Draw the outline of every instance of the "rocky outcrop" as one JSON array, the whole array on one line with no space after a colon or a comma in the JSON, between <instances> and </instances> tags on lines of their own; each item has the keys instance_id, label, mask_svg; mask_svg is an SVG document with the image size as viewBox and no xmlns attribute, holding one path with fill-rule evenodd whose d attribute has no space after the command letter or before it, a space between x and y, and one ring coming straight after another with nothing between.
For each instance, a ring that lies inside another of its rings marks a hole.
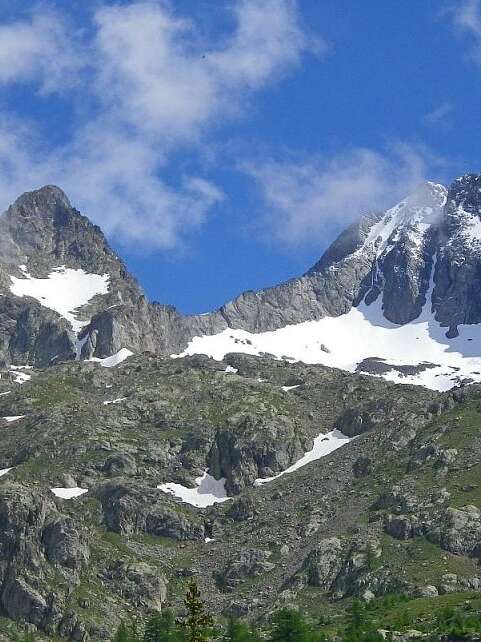
<instances>
[{"instance_id":1,"label":"rocky outcrop","mask_svg":"<svg viewBox=\"0 0 481 642\"><path fill-rule=\"evenodd\" d=\"M72 519L61 516L48 523L43 530L42 535L42 540L45 550L45 554L49 562L53 564L62 566L72 570L78 572L88 563L90 557L90 553L86 536L78 527Z\"/></svg>"},{"instance_id":2,"label":"rocky outcrop","mask_svg":"<svg viewBox=\"0 0 481 642\"><path fill-rule=\"evenodd\" d=\"M480 193L481 175L468 174L457 179L450 188L440 230L440 242L436 266L435 285L433 300L437 320L450 328L451 334L455 335L457 325L477 323L481 322L481 298L478 284L481 277L481 198Z\"/></svg>"},{"instance_id":3,"label":"rocky outcrop","mask_svg":"<svg viewBox=\"0 0 481 642\"><path fill-rule=\"evenodd\" d=\"M343 547L341 542L337 537L322 540L312 552L311 551L304 561L301 574L305 574L307 585L320 588L329 591L341 568L343 560Z\"/></svg>"},{"instance_id":4,"label":"rocky outcrop","mask_svg":"<svg viewBox=\"0 0 481 642\"><path fill-rule=\"evenodd\" d=\"M232 417L228 430L219 430L216 435L216 439L208 458L209 469L215 478L226 478L226 488L230 494L237 494L246 487L251 486L256 479L271 476L289 467L292 463L300 458L308 448L304 444L309 441L297 434L295 422L290 418L280 415L271 419L247 413Z\"/></svg>"},{"instance_id":5,"label":"rocky outcrop","mask_svg":"<svg viewBox=\"0 0 481 642\"><path fill-rule=\"evenodd\" d=\"M159 569L155 567L142 562L132 564L116 561L105 571L105 576L111 586L121 594L134 607L147 609L150 611L161 611L163 603L165 602L167 594L167 580L159 573Z\"/></svg>"},{"instance_id":6,"label":"rocky outcrop","mask_svg":"<svg viewBox=\"0 0 481 642\"><path fill-rule=\"evenodd\" d=\"M387 513L384 523L384 531L400 541L422 536L431 542L452 553L476 558L481 560L481 512L478 507L470 505L458 508L443 505L450 495L444 496L444 503L441 496L439 502L426 502L418 504L413 496L407 505L401 495L401 502L395 501L391 502L387 501L388 494L385 499L380 499L375 507L380 508L397 508L397 514Z\"/></svg>"},{"instance_id":7,"label":"rocky outcrop","mask_svg":"<svg viewBox=\"0 0 481 642\"><path fill-rule=\"evenodd\" d=\"M75 358L75 353L72 333L67 322L55 313L43 307L35 301L16 298L5 294L0 299L0 360L5 364L33 364L43 367L51 365L53 359L66 360Z\"/></svg>"},{"instance_id":8,"label":"rocky outcrop","mask_svg":"<svg viewBox=\"0 0 481 642\"><path fill-rule=\"evenodd\" d=\"M19 484L9 484L0 488L0 607L13 620L29 623L39 628L53 632L60 627L63 616L63 605L69 590L68 585L57 585L53 594L51 583L51 566L57 566L64 575L71 588L78 584L80 573L89 560L89 549L86 534L70 519L60 514L53 500L42 492L29 489ZM86 636L72 639L86 640Z\"/></svg>"},{"instance_id":9,"label":"rocky outcrop","mask_svg":"<svg viewBox=\"0 0 481 642\"><path fill-rule=\"evenodd\" d=\"M248 578L259 576L273 569L275 565L269 561L272 552L264 550L247 550L241 552L238 556L231 560L224 569L216 573L216 580L220 587L225 590L233 590L237 584Z\"/></svg>"},{"instance_id":10,"label":"rocky outcrop","mask_svg":"<svg viewBox=\"0 0 481 642\"><path fill-rule=\"evenodd\" d=\"M176 510L163 493L148 490L144 487L129 486L121 484L108 484L99 490L106 526L111 530L120 534L127 534L146 533L151 535L168 537L179 540L192 540L204 538L205 532L202 520L188 513L180 507Z\"/></svg>"}]
</instances>

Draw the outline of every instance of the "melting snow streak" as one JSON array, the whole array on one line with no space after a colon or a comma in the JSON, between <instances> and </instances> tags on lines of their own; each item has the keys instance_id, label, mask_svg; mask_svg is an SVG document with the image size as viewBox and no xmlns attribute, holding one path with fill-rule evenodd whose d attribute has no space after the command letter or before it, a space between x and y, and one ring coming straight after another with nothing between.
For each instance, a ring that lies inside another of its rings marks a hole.
<instances>
[{"instance_id":1,"label":"melting snow streak","mask_svg":"<svg viewBox=\"0 0 481 642\"><path fill-rule=\"evenodd\" d=\"M351 439L338 430L335 430L330 432L321 434L314 439L314 444L312 449L304 454L304 456L285 470L275 476L268 478L262 478L258 479L253 483L256 485L261 485L272 481L286 474L289 474L311 462L326 456L335 450L348 443Z\"/></svg>"}]
</instances>

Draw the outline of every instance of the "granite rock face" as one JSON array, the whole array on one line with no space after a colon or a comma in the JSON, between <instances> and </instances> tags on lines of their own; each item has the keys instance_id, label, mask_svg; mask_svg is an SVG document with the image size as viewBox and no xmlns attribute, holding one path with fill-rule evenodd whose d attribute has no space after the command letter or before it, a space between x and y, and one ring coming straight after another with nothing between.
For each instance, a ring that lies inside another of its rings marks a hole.
<instances>
[{"instance_id":1,"label":"granite rock face","mask_svg":"<svg viewBox=\"0 0 481 642\"><path fill-rule=\"evenodd\" d=\"M450 327L451 332L455 333L457 324L466 324L479 323L481 319L481 298L479 284L481 273L481 175L465 175L454 182L449 191L443 219L440 228L440 241L438 249L435 280L434 301L437 320Z\"/></svg>"},{"instance_id":2,"label":"granite rock face","mask_svg":"<svg viewBox=\"0 0 481 642\"><path fill-rule=\"evenodd\" d=\"M467 175L456 180L449 190L438 184L425 183L402 202L385 212L369 213L342 232L317 263L302 276L257 292L248 291L209 314L185 316L171 306L150 302L118 256L112 251L100 229L71 206L65 194L58 187L48 186L20 197L0 219L1 244L0 285L4 293L0 303L0 356L5 362L29 363L44 366L54 360L111 356L124 347L135 353L150 351L166 355L182 352L193 337L218 333L228 328L258 332L274 330L292 324L345 314L354 306L381 301L384 318L396 324L405 324L417 318L426 302L430 303L438 321L455 337L459 323L475 323L481 321L481 301L478 284L481 276L481 176ZM58 266L83 270L88 274L109 275L108 293L94 297L76 313L85 324L76 335L67 320L34 299L15 296L10 292L11 276L22 278L22 265L35 278L45 278Z\"/></svg>"},{"instance_id":3,"label":"granite rock face","mask_svg":"<svg viewBox=\"0 0 481 642\"><path fill-rule=\"evenodd\" d=\"M54 630L61 622L65 615L63 606L67 593L78 584L80 572L89 561L89 547L86 533L80 526L60 513L53 499L38 489L29 489L20 484L8 484L2 486L0 494L0 579L1 585L0 604L3 612L13 620L28 622L45 630ZM55 595L52 591L53 567L58 568L58 578L63 576L64 581L57 581Z\"/></svg>"}]
</instances>

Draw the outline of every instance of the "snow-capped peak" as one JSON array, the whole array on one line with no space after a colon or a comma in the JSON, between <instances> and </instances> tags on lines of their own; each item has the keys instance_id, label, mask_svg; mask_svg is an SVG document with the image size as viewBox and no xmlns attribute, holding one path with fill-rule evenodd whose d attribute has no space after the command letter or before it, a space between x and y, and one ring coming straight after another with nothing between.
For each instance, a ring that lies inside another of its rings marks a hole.
<instances>
[{"instance_id":1,"label":"snow-capped peak","mask_svg":"<svg viewBox=\"0 0 481 642\"><path fill-rule=\"evenodd\" d=\"M430 226L440 218L447 198L447 189L442 185L431 182L427 182L418 186L415 191L398 204L388 210L380 220L372 226L361 250L368 248L375 250L377 257L381 257L385 250L398 240L401 231L406 232L408 238L415 246L420 246L425 235Z\"/></svg>"}]
</instances>

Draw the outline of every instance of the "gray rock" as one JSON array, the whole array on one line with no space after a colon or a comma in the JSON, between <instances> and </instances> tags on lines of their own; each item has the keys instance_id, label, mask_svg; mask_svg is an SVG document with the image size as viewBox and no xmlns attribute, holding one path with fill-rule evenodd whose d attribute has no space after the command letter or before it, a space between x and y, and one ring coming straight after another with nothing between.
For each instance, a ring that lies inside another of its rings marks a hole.
<instances>
[{"instance_id":1,"label":"gray rock","mask_svg":"<svg viewBox=\"0 0 481 642\"><path fill-rule=\"evenodd\" d=\"M168 500L160 491L152 492L143 487L128 486L120 484L108 484L99 490L106 524L109 529L117 533L124 534L147 533L152 535L169 537L180 540L202 539L206 536L204 526L199 518L193 515L191 516L180 508L176 509L174 502Z\"/></svg>"},{"instance_id":2,"label":"gray rock","mask_svg":"<svg viewBox=\"0 0 481 642\"><path fill-rule=\"evenodd\" d=\"M3 608L9 617L15 620L25 620L38 626L43 623L47 613L47 602L35 589L28 585L25 579L21 578L9 578L4 583L1 596Z\"/></svg>"},{"instance_id":3,"label":"gray rock","mask_svg":"<svg viewBox=\"0 0 481 642\"><path fill-rule=\"evenodd\" d=\"M341 541L336 537L322 540L316 548L307 557L304 562L302 571L306 576L307 584L313 586L329 590L341 567L343 560L343 551Z\"/></svg>"},{"instance_id":4,"label":"gray rock","mask_svg":"<svg viewBox=\"0 0 481 642\"><path fill-rule=\"evenodd\" d=\"M160 611L167 595L167 583L165 579L159 572L158 568L152 566L142 562L131 564L126 564L122 562L116 562L107 572L108 578L113 581L116 588L129 602L133 607L142 607L152 611Z\"/></svg>"},{"instance_id":5,"label":"gray rock","mask_svg":"<svg viewBox=\"0 0 481 642\"><path fill-rule=\"evenodd\" d=\"M425 586L421 586L417 588L416 593L418 596L423 597L436 597L440 594L439 593L436 587L431 585L427 585Z\"/></svg>"},{"instance_id":6,"label":"gray rock","mask_svg":"<svg viewBox=\"0 0 481 642\"><path fill-rule=\"evenodd\" d=\"M260 550L247 550L241 552L238 556L231 560L225 568L216 574L216 580L222 589L231 590L240 582L247 578L254 577L265 573L273 569L275 565L268 561L271 555L270 551Z\"/></svg>"},{"instance_id":7,"label":"gray rock","mask_svg":"<svg viewBox=\"0 0 481 642\"><path fill-rule=\"evenodd\" d=\"M78 572L88 563L90 556L89 548L87 542L86 534L79 529L71 518L60 517L51 522L43 529L42 538L45 548L45 552L48 559L51 563L60 565Z\"/></svg>"}]
</instances>

